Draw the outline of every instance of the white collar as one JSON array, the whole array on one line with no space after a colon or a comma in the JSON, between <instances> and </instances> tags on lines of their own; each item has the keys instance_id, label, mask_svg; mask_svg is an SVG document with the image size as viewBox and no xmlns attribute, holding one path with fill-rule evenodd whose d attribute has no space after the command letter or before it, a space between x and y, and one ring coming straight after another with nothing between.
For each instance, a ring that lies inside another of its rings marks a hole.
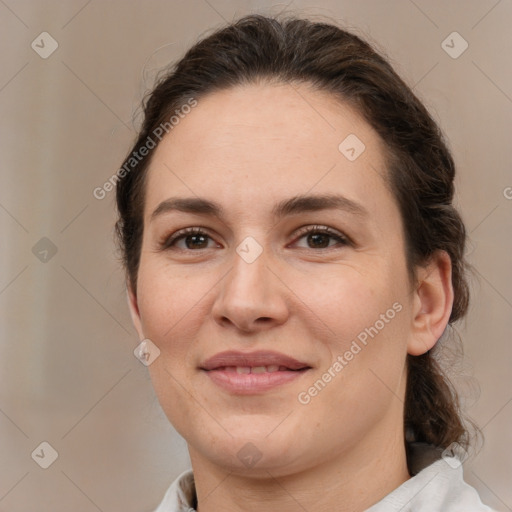
<instances>
[{"instance_id":1,"label":"white collar","mask_svg":"<svg viewBox=\"0 0 512 512\"><path fill-rule=\"evenodd\" d=\"M441 457L442 450L433 446L422 443L410 443L409 468L413 476L365 512L493 512L493 510L482 503L475 489L463 481L463 466L456 457ZM178 476L169 488L155 512L193 512L196 495L193 471L187 470Z\"/></svg>"}]
</instances>

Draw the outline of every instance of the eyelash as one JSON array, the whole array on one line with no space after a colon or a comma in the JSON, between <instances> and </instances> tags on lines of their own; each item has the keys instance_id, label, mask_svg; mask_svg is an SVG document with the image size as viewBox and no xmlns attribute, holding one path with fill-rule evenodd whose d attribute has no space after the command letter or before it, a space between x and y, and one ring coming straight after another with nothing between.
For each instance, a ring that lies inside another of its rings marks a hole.
<instances>
[{"instance_id":1,"label":"eyelash","mask_svg":"<svg viewBox=\"0 0 512 512\"><path fill-rule=\"evenodd\" d=\"M310 234L322 234L337 240L337 242L343 246L347 246L352 244L351 240L345 235L326 226L315 225L299 229L296 235L295 241L296 241ZM202 235L211 238L203 228L196 227L192 227L181 230L167 238L161 244L161 249L166 250L172 250L175 243L180 240L189 236L198 235ZM179 249L181 250L198 252L207 248L201 249ZM335 246L318 249L310 248L313 250L325 250L334 248Z\"/></svg>"}]
</instances>

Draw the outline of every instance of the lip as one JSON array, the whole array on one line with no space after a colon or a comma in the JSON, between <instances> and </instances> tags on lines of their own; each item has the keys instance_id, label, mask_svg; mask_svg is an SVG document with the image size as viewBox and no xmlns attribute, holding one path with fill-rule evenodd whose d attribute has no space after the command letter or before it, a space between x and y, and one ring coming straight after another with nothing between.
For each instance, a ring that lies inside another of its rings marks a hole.
<instances>
[{"instance_id":1,"label":"lip","mask_svg":"<svg viewBox=\"0 0 512 512\"><path fill-rule=\"evenodd\" d=\"M199 368L217 385L223 389L235 394L240 394L244 395L261 393L298 379L310 370L311 366L287 355L272 351L260 351L248 352L226 351L217 354L203 362ZM279 366L277 371L258 373L239 373L232 367L260 367L263 366Z\"/></svg>"},{"instance_id":2,"label":"lip","mask_svg":"<svg viewBox=\"0 0 512 512\"><path fill-rule=\"evenodd\" d=\"M283 366L291 370L299 370L303 368L310 367L306 362L303 362L281 353L273 351L255 351L251 352L229 351L225 351L219 353L208 359L200 365L200 368L208 371L223 367L236 366L247 366L251 367L275 365L279 366Z\"/></svg>"}]
</instances>

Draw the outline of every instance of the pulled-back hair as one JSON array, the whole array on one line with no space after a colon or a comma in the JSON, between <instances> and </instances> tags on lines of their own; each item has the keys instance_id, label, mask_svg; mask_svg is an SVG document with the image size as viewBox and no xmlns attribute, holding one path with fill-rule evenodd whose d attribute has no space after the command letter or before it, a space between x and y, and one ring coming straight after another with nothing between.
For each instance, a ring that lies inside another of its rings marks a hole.
<instances>
[{"instance_id":1,"label":"pulled-back hair","mask_svg":"<svg viewBox=\"0 0 512 512\"><path fill-rule=\"evenodd\" d=\"M447 251L451 259L454 299L449 324L465 315L469 299L464 254L466 233L462 220L453 205L455 165L440 130L424 106L386 60L361 38L332 24L290 17L281 19L249 15L203 38L163 75L143 103L144 121L137 140L122 166L127 170L117 184L117 204L119 215L116 229L129 284L135 293L142 241L145 182L149 162L157 144L148 150L148 138L154 139L155 130L165 125L176 110L215 91L264 80L270 83L304 83L331 94L352 107L371 125L384 142L389 185L399 206L403 223L409 274L414 284L418 266L426 264L437 250ZM404 430L408 439L446 447L454 441L467 448L468 437L461 415L457 395L430 350L423 355L407 357L407 384L404 412ZM144 146L146 155L134 162L129 159Z\"/></svg>"}]
</instances>

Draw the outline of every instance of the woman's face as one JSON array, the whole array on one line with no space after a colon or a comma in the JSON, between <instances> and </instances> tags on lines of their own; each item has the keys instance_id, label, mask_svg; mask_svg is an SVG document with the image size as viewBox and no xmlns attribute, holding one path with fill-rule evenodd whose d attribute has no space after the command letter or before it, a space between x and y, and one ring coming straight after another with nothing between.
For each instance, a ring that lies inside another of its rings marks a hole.
<instances>
[{"instance_id":1,"label":"woman's face","mask_svg":"<svg viewBox=\"0 0 512 512\"><path fill-rule=\"evenodd\" d=\"M276 477L343 457L369 458L381 442L403 443L403 404L406 354L414 342L413 320L417 307L408 277L401 217L395 199L386 185L382 142L361 116L329 95L301 86L259 84L216 92L202 99L158 145L148 172L144 216L144 231L136 297L131 296L132 315L141 338L149 338L161 352L149 368L156 393L171 423L189 444L192 461L202 459L240 473L271 470ZM250 359L220 359L210 365L205 361L225 351L238 351ZM201 232L170 239L186 228L195 228ZM250 355L257 351L274 352L260 360ZM299 362L294 368L279 356L287 356ZM199 202L216 203L216 212Z\"/></svg>"}]
</instances>

